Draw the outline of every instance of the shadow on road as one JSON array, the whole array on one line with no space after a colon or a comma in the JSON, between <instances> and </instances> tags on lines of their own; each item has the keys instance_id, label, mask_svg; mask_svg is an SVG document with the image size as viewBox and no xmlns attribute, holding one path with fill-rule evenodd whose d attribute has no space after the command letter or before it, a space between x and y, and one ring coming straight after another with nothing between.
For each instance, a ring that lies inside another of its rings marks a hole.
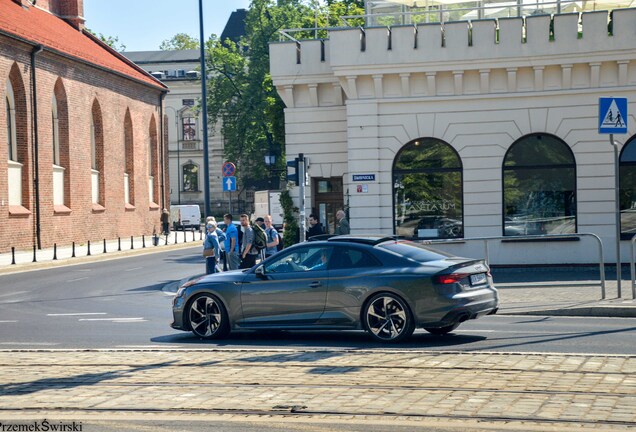
<instances>
[{"instance_id":1,"label":"shadow on road","mask_svg":"<svg viewBox=\"0 0 636 432\"><path fill-rule=\"evenodd\" d=\"M405 348L450 347L474 343L485 340L485 336L461 334L451 334L443 336L437 336L422 332L418 332L405 342L387 344L375 342L365 333L361 331L317 331L313 332L301 331L270 331L264 332L241 331L231 333L229 337L221 340L205 340L195 337L191 333L173 334L151 338L152 343L195 345L213 348L223 348L241 346L277 348L291 347L296 348L321 348L330 349L335 347L349 349L361 349L382 348L386 349ZM300 361L291 355L287 357L283 353L273 356L278 361ZM260 361L268 361L262 357L258 357Z\"/></svg>"}]
</instances>

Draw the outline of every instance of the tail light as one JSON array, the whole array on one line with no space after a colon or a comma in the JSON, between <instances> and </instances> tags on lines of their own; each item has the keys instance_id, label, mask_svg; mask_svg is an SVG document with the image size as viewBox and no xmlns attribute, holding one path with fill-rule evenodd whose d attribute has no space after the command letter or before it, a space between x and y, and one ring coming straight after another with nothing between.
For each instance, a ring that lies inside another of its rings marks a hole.
<instances>
[{"instance_id":1,"label":"tail light","mask_svg":"<svg viewBox=\"0 0 636 432\"><path fill-rule=\"evenodd\" d=\"M462 273L452 273L454 274L442 275L438 275L433 278L434 283L444 285L453 284L459 282L468 276L468 274Z\"/></svg>"}]
</instances>

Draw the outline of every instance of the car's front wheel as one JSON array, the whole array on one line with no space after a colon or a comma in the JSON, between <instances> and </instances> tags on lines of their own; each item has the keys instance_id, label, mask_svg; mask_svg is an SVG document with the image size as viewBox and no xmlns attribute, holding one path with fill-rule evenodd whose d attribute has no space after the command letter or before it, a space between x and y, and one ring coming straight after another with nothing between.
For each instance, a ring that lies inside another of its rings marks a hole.
<instances>
[{"instance_id":1,"label":"car's front wheel","mask_svg":"<svg viewBox=\"0 0 636 432\"><path fill-rule=\"evenodd\" d=\"M445 335L451 332L456 329L459 325L459 322L454 324L438 328L425 328L426 331L434 335Z\"/></svg>"},{"instance_id":2,"label":"car's front wheel","mask_svg":"<svg viewBox=\"0 0 636 432\"><path fill-rule=\"evenodd\" d=\"M187 311L189 325L194 335L206 339L217 339L226 336L229 332L230 328L228 314L222 302L215 296L211 294L200 294L192 300Z\"/></svg>"},{"instance_id":3,"label":"car's front wheel","mask_svg":"<svg viewBox=\"0 0 636 432\"><path fill-rule=\"evenodd\" d=\"M396 295L388 293L381 293L370 299L366 304L366 309L364 313L364 321L365 327L369 334L376 340L383 342L397 342L402 341L411 336L415 328L415 324L409 308L405 301Z\"/></svg>"}]
</instances>

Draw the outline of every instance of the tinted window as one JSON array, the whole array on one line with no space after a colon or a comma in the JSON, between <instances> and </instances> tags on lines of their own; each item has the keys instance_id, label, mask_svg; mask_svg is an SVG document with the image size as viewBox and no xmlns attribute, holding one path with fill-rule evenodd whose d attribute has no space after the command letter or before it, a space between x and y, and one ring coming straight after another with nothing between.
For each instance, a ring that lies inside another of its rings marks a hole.
<instances>
[{"instance_id":1,"label":"tinted window","mask_svg":"<svg viewBox=\"0 0 636 432\"><path fill-rule=\"evenodd\" d=\"M407 241L395 241L397 242L383 243L380 247L389 251L393 252L410 259L422 263L432 261L441 260L446 258L452 256L443 252L431 249L422 245Z\"/></svg>"},{"instance_id":2,"label":"tinted window","mask_svg":"<svg viewBox=\"0 0 636 432\"><path fill-rule=\"evenodd\" d=\"M299 248L277 255L275 259L266 264L264 269L266 273L280 273L303 272L326 270L331 256L332 248L324 246L312 246Z\"/></svg>"},{"instance_id":3,"label":"tinted window","mask_svg":"<svg viewBox=\"0 0 636 432\"><path fill-rule=\"evenodd\" d=\"M330 269L342 269L359 268L378 267L382 265L377 259L367 252L356 248L344 247L337 247L330 262Z\"/></svg>"}]
</instances>

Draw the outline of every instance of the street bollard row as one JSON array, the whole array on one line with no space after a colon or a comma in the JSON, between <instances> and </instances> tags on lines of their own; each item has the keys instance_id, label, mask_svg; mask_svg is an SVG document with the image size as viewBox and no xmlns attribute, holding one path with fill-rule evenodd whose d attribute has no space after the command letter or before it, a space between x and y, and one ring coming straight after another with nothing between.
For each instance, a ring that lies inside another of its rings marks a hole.
<instances>
[{"instance_id":1,"label":"street bollard row","mask_svg":"<svg viewBox=\"0 0 636 432\"><path fill-rule=\"evenodd\" d=\"M11 265L16 265L16 252L15 247L11 247ZM56 261L58 260L57 243L53 243L53 256L52 260ZM76 245L73 240L71 247L71 258L77 258L76 249ZM155 233L152 238L153 246L159 246L159 236ZM33 255L32 262L37 263L37 247L34 243L33 248ZM86 256L92 256L91 247L91 241L87 240L87 251ZM107 254L107 243L105 237L103 240L103 254ZM130 236L130 250L134 250L134 236ZM121 242L121 237L117 238L118 246L117 251L122 251ZM142 236L142 248L146 248L145 233ZM187 233L184 229L183 234L183 243L187 243ZM175 230L174 235L174 244L178 244L178 234ZM192 242L196 242L196 234L195 230L192 230ZM203 236L202 230L199 228L199 239L202 240ZM168 234L165 237L165 245L168 245Z\"/></svg>"}]
</instances>

